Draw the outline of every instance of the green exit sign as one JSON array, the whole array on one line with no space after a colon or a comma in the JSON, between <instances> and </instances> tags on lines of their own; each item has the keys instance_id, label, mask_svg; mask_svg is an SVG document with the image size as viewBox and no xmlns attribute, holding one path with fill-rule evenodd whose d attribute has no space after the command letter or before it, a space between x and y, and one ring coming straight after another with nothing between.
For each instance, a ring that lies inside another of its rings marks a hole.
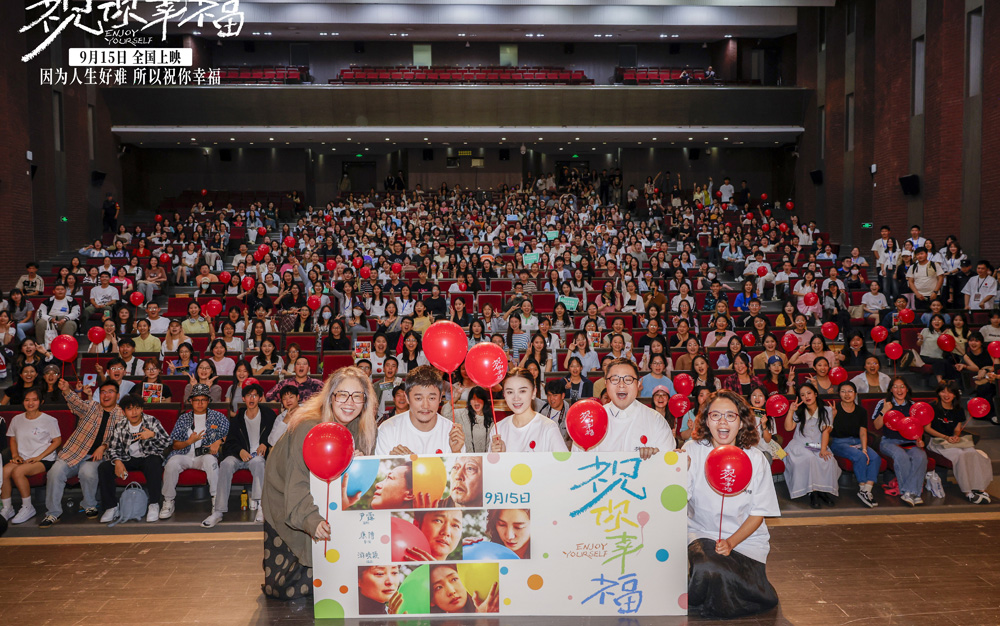
<instances>
[{"instance_id":1,"label":"green exit sign","mask_svg":"<svg viewBox=\"0 0 1000 626\"><path fill-rule=\"evenodd\" d=\"M866 222L861 224L861 228L866 229L872 229L874 225L870 222Z\"/></svg>"}]
</instances>

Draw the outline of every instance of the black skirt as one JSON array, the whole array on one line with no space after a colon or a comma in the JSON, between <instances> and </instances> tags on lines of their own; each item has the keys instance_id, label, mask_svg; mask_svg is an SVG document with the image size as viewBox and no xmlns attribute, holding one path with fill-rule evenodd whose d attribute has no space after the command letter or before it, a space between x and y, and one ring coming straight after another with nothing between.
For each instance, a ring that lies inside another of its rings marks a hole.
<instances>
[{"instance_id":1,"label":"black skirt","mask_svg":"<svg viewBox=\"0 0 1000 626\"><path fill-rule=\"evenodd\" d=\"M313 577L312 568L303 565L276 532L265 520L264 524L265 538L265 545L263 563L265 581L262 587L265 594L271 597L282 600L290 600L306 597L311 597L313 593Z\"/></svg>"},{"instance_id":2,"label":"black skirt","mask_svg":"<svg viewBox=\"0 0 1000 626\"><path fill-rule=\"evenodd\" d=\"M768 610L779 604L776 591L767 579L765 564L734 551L728 556L719 555L715 551L715 541L703 538L690 543L688 547L689 571L688 608L689 614L711 619L727 619L754 615Z\"/></svg>"}]
</instances>

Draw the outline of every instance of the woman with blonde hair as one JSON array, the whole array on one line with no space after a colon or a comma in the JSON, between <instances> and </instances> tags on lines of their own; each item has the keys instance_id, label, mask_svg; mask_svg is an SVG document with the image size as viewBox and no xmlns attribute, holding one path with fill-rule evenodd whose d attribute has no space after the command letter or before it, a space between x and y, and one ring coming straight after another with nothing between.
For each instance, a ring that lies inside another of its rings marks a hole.
<instances>
[{"instance_id":1,"label":"woman with blonde hair","mask_svg":"<svg viewBox=\"0 0 1000 626\"><path fill-rule=\"evenodd\" d=\"M332 531L310 493L310 473L302 453L304 439L310 430L319 423L330 422L344 425L354 437L354 456L370 456L375 449L377 396L368 376L359 368L351 366L336 370L326 382L322 389L299 408L288 424L286 433L277 441L267 460L263 498L265 545L269 556L265 560L265 594L285 601L312 595L312 552L310 541L329 540Z\"/></svg>"}]
</instances>

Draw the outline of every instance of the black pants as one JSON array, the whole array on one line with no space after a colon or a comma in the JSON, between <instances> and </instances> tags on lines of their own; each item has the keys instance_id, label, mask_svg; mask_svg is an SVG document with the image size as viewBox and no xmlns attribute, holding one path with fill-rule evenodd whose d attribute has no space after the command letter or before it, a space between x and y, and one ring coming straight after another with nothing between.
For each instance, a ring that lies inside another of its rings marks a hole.
<instances>
[{"instance_id":1,"label":"black pants","mask_svg":"<svg viewBox=\"0 0 1000 626\"><path fill-rule=\"evenodd\" d=\"M158 455L153 456L133 458L123 462L127 471L142 471L144 475L150 504L159 504L161 496L162 483L163 461L162 457ZM106 510L117 506L118 502L117 487L115 480L115 463L111 461L104 461L98 468L100 501Z\"/></svg>"},{"instance_id":2,"label":"black pants","mask_svg":"<svg viewBox=\"0 0 1000 626\"><path fill-rule=\"evenodd\" d=\"M778 604L777 593L767 578L765 564L733 551L728 557L715 553L715 542L710 539L697 539L688 545L689 573L688 589L689 615L697 615L710 619L729 619L753 615L769 610Z\"/></svg>"},{"instance_id":3,"label":"black pants","mask_svg":"<svg viewBox=\"0 0 1000 626\"><path fill-rule=\"evenodd\" d=\"M108 232L115 233L117 230L117 219L113 217L106 217L106 215L103 219L103 232Z\"/></svg>"}]
</instances>

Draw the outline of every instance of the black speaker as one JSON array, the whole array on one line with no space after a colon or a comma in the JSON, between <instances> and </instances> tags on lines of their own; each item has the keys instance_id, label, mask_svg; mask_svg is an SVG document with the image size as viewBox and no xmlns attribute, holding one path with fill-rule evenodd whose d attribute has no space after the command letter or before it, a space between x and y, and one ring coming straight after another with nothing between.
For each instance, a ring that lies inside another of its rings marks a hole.
<instances>
[{"instance_id":1,"label":"black speaker","mask_svg":"<svg viewBox=\"0 0 1000 626\"><path fill-rule=\"evenodd\" d=\"M689 160L697 160L700 158L700 154L701 148L690 148L688 154Z\"/></svg>"},{"instance_id":2,"label":"black speaker","mask_svg":"<svg viewBox=\"0 0 1000 626\"><path fill-rule=\"evenodd\" d=\"M503 148L499 150L499 161L510 161L510 150L507 148Z\"/></svg>"},{"instance_id":3,"label":"black speaker","mask_svg":"<svg viewBox=\"0 0 1000 626\"><path fill-rule=\"evenodd\" d=\"M573 54L575 50L575 47L573 43L565 43L564 46L564 53L567 54Z\"/></svg>"},{"instance_id":4,"label":"black speaker","mask_svg":"<svg viewBox=\"0 0 1000 626\"><path fill-rule=\"evenodd\" d=\"M426 161L432 161L434 157L434 153L433 149L423 149L423 160Z\"/></svg>"},{"instance_id":5,"label":"black speaker","mask_svg":"<svg viewBox=\"0 0 1000 626\"><path fill-rule=\"evenodd\" d=\"M920 180L918 175L913 174L905 176L899 177L899 182L904 195L919 195L920 191Z\"/></svg>"},{"instance_id":6,"label":"black speaker","mask_svg":"<svg viewBox=\"0 0 1000 626\"><path fill-rule=\"evenodd\" d=\"M38 169L38 165L32 164L30 166L30 178L33 179Z\"/></svg>"},{"instance_id":7,"label":"black speaker","mask_svg":"<svg viewBox=\"0 0 1000 626\"><path fill-rule=\"evenodd\" d=\"M824 181L823 171L818 169L819 170L812 170L809 174L814 185L822 185Z\"/></svg>"},{"instance_id":8,"label":"black speaker","mask_svg":"<svg viewBox=\"0 0 1000 626\"><path fill-rule=\"evenodd\" d=\"M361 54L365 52L365 47L364 42L354 42L354 52L358 54Z\"/></svg>"},{"instance_id":9,"label":"black speaker","mask_svg":"<svg viewBox=\"0 0 1000 626\"><path fill-rule=\"evenodd\" d=\"M220 161L225 162L232 162L232 149L219 149L219 155Z\"/></svg>"},{"instance_id":10,"label":"black speaker","mask_svg":"<svg viewBox=\"0 0 1000 626\"><path fill-rule=\"evenodd\" d=\"M103 183L107 175L105 172L94 170L91 174L91 181L94 186L101 186Z\"/></svg>"},{"instance_id":11,"label":"black speaker","mask_svg":"<svg viewBox=\"0 0 1000 626\"><path fill-rule=\"evenodd\" d=\"M254 53L255 51L255 42L253 41L245 41L244 44L244 51L247 53Z\"/></svg>"},{"instance_id":12,"label":"black speaker","mask_svg":"<svg viewBox=\"0 0 1000 626\"><path fill-rule=\"evenodd\" d=\"M676 43L671 43L669 46L669 54L672 55L676 55L680 53L680 45Z\"/></svg>"}]
</instances>

